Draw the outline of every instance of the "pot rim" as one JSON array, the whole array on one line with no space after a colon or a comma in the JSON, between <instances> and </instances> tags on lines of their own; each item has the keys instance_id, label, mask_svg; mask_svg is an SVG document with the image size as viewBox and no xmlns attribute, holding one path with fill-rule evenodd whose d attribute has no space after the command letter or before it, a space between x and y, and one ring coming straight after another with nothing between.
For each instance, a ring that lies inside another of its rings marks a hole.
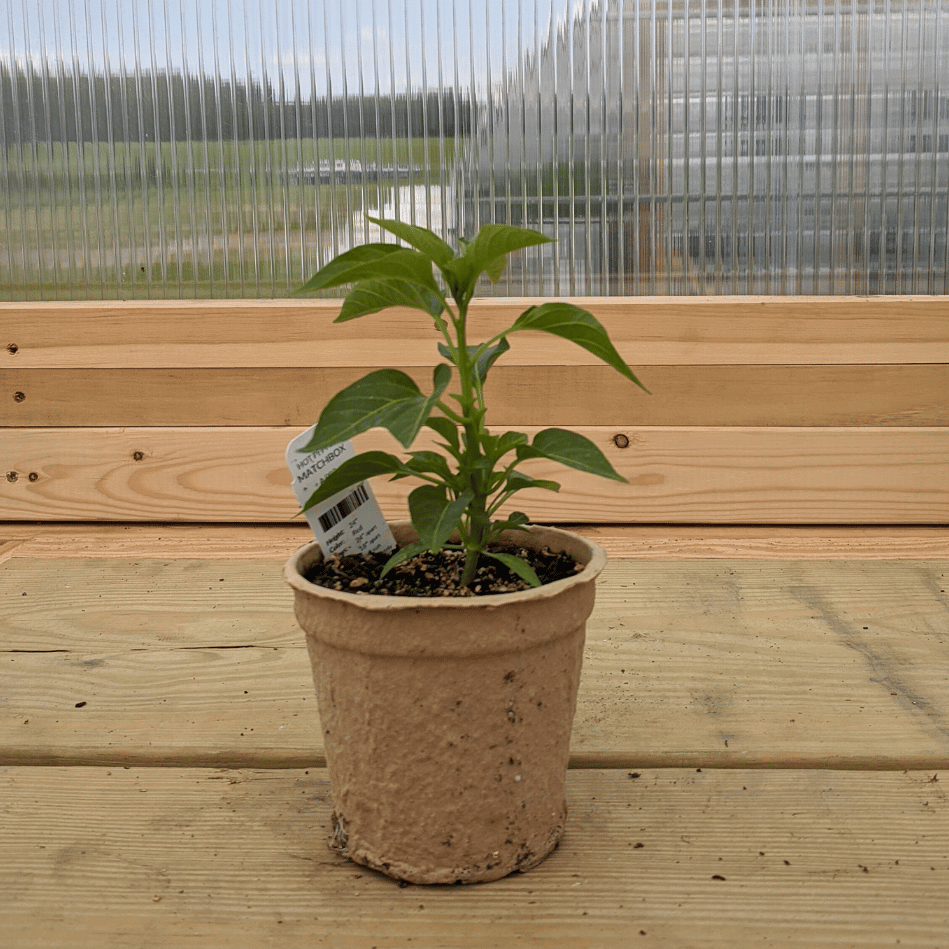
<instances>
[{"instance_id":1,"label":"pot rim","mask_svg":"<svg viewBox=\"0 0 949 949\"><path fill-rule=\"evenodd\" d=\"M497 608L556 597L572 587L588 583L595 579L606 564L606 553L598 543L573 532L544 525L526 525L529 533L550 535L558 546L581 562L586 554L584 569L573 576L522 591L466 597L389 596L339 591L312 583L305 578L303 571L323 553L318 541L313 540L299 547L286 562L284 569L284 579L295 591L355 605L370 611L417 610L422 609ZM409 521L388 522L394 533L412 529ZM515 540L523 535L524 531L506 531L500 537Z\"/></svg>"}]
</instances>

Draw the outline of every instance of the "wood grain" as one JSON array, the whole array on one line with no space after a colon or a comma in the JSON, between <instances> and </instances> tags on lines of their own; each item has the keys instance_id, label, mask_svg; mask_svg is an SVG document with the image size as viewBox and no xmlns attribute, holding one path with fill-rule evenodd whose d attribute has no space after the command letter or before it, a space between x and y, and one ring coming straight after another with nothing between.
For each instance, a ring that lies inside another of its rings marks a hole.
<instances>
[{"instance_id":1,"label":"wood grain","mask_svg":"<svg viewBox=\"0 0 949 949\"><path fill-rule=\"evenodd\" d=\"M11 558L18 549L23 545L24 541L20 540L0 540L0 564Z\"/></svg>"},{"instance_id":2,"label":"wood grain","mask_svg":"<svg viewBox=\"0 0 949 949\"><path fill-rule=\"evenodd\" d=\"M943 945L949 920L949 809L944 772L861 773L662 770L573 772L568 776L568 827L561 847L538 869L480 887L407 887L347 862L325 848L332 806L324 771L248 771L154 769L4 769L0 773L0 821L6 854L0 865L0 901L5 949L125 949L129 946L249 946L279 949L325 945L340 949L482 949L486 946L547 946L556 949L602 946L683 946L752 949L768 944L784 947L931 947Z\"/></svg>"},{"instance_id":3,"label":"wood grain","mask_svg":"<svg viewBox=\"0 0 949 949\"><path fill-rule=\"evenodd\" d=\"M560 494L531 490L518 495L518 505L537 521L583 522L776 523L901 523L932 524L949 523L949 428L692 428L630 427L577 429L597 443L629 484L610 482L542 460L527 463L523 470L563 483ZM79 520L289 521L296 511L282 454L299 430L284 428L0 429L0 455L16 480L0 478L0 519ZM410 483L381 481L373 487L387 516L402 517ZM359 450L399 450L387 432L374 430L357 439ZM435 446L423 432L415 447ZM612 441L620 433L629 441L623 450Z\"/></svg>"},{"instance_id":4,"label":"wood grain","mask_svg":"<svg viewBox=\"0 0 949 949\"><path fill-rule=\"evenodd\" d=\"M571 813L566 842L542 868L486 887L409 889L350 865L323 848L331 810L308 660L279 569L289 551L312 536L294 514L282 451L335 389L374 367L400 364L426 384L435 358L430 321L411 310L334 326L338 300L1 304L0 520L0 585L0 912L3 949L210 946L473 949L491 945L723 947L939 946L949 926L949 710L949 597L949 476L949 297L584 298L655 395L639 393L584 351L544 334L520 334L490 380L493 425L576 427L595 440L631 483L624 487L538 463L533 473L564 481L563 493L524 497L537 521L578 522L611 553L590 624L568 779ZM492 336L535 300L477 300L472 334ZM408 485L375 485L387 514L401 517ZM373 431L357 447L396 450L388 436Z\"/></svg>"},{"instance_id":5,"label":"wood grain","mask_svg":"<svg viewBox=\"0 0 949 949\"><path fill-rule=\"evenodd\" d=\"M817 560L840 560L949 559L949 527L862 526L738 526L724 525L694 526L672 525L574 525L574 529L600 543L612 558L643 560L720 559L724 558L778 560L800 559Z\"/></svg>"},{"instance_id":6,"label":"wood grain","mask_svg":"<svg viewBox=\"0 0 949 949\"><path fill-rule=\"evenodd\" d=\"M572 748L575 766L814 767L900 768L949 763L949 714L944 701L949 685L949 561L849 562L695 560L668 562L619 560L608 563L587 632L587 648ZM272 560L14 559L1 565L0 764L85 763L286 767L321 764L320 732L307 656L278 563Z\"/></svg>"},{"instance_id":7,"label":"wood grain","mask_svg":"<svg viewBox=\"0 0 949 949\"><path fill-rule=\"evenodd\" d=\"M17 346L15 354L3 353L7 365L22 368L143 368L332 367L376 365L429 365L435 345L430 320L417 311L394 309L379 317L333 325L340 303L334 300L280 301L180 301L0 304L0 328L6 341ZM631 297L623 298L579 298L576 302L592 311L607 328L625 359L632 365L756 364L929 363L949 361L949 298L943 297ZM525 364L596 365L595 357L547 334L519 333L512 336L512 358ZM471 310L471 338L486 338L506 328L534 299L501 298L475 300Z\"/></svg>"},{"instance_id":8,"label":"wood grain","mask_svg":"<svg viewBox=\"0 0 949 949\"><path fill-rule=\"evenodd\" d=\"M505 361L493 368L486 389L490 425L623 425L635 418L637 425L748 426L949 426L949 364L784 366L779 373L771 366L633 366L652 394L647 396L608 366L512 365ZM312 424L330 397L368 372L368 367L189 369L13 369L3 372L3 399L10 409L10 422L23 427L80 426L263 426ZM431 388L430 368L404 367L422 389ZM12 399L17 391L24 396L18 403Z\"/></svg>"},{"instance_id":9,"label":"wood grain","mask_svg":"<svg viewBox=\"0 0 949 949\"><path fill-rule=\"evenodd\" d=\"M568 528L596 540L611 558L663 560L699 559L924 560L949 559L949 527L917 526L841 526L623 525L571 524ZM271 559L279 563L311 537L309 526L299 520L286 526L267 524L181 524L22 522L0 523L0 562L11 557L58 558L134 559L138 557L229 560L242 559Z\"/></svg>"}]
</instances>

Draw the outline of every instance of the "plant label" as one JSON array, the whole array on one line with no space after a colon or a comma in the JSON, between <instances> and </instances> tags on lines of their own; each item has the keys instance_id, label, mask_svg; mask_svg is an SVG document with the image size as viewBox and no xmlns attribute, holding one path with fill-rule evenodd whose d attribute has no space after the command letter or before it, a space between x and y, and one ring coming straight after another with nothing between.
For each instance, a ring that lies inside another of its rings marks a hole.
<instances>
[{"instance_id":1,"label":"plant label","mask_svg":"<svg viewBox=\"0 0 949 949\"><path fill-rule=\"evenodd\" d=\"M367 553L379 551L392 552L397 546L368 482L363 482L331 496L328 500L309 509L305 515L325 555ZM286 452L286 462L293 476L293 490L302 508L311 493L331 471L356 454L351 440L316 452L304 453L300 451L310 440L315 430L314 426L291 441Z\"/></svg>"}]
</instances>

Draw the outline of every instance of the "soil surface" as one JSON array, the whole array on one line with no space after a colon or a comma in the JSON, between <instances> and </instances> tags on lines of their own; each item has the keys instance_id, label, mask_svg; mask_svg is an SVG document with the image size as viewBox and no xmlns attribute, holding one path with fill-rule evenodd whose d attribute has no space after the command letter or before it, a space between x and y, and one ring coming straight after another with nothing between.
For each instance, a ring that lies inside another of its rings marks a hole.
<instances>
[{"instance_id":1,"label":"soil surface","mask_svg":"<svg viewBox=\"0 0 949 949\"><path fill-rule=\"evenodd\" d=\"M314 584L342 591L379 595L432 597L447 596L473 596L512 592L530 589L529 585L500 562L489 557L482 557L475 579L468 588L459 585L465 558L463 551L443 550L435 555L426 552L394 568L383 579L379 576L392 553L378 553L362 555L334 555L318 564L307 573L306 578ZM497 547L498 552L516 554L529 562L543 585L579 573L584 567L567 554L554 552L546 548L538 551L523 547Z\"/></svg>"}]
</instances>

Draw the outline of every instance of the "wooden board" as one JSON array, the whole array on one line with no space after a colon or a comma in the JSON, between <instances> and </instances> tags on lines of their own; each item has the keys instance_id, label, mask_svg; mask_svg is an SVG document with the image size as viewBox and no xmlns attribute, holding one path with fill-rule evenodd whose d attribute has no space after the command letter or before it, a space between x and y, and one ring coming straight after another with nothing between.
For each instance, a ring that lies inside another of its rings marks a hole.
<instances>
[{"instance_id":1,"label":"wooden board","mask_svg":"<svg viewBox=\"0 0 949 949\"><path fill-rule=\"evenodd\" d=\"M949 625L948 562L695 560L669 562L611 561L599 585L596 609L588 625L586 656L572 749L575 765L901 768L942 761L949 769ZM132 763L285 767L322 763L320 733L308 661L278 560L140 559L9 559L0 566L0 763Z\"/></svg>"},{"instance_id":2,"label":"wooden board","mask_svg":"<svg viewBox=\"0 0 949 949\"><path fill-rule=\"evenodd\" d=\"M779 373L771 366L633 366L652 394L647 396L608 366L514 366L506 359L493 368L485 390L491 425L623 425L635 420L638 425L785 426L949 426L949 364L783 366ZM76 426L307 426L315 422L329 397L365 374L369 368L103 369L22 369L14 366L3 373L3 398L7 400L10 422L23 427ZM430 368L404 367L423 390L431 387Z\"/></svg>"},{"instance_id":3,"label":"wooden board","mask_svg":"<svg viewBox=\"0 0 949 949\"><path fill-rule=\"evenodd\" d=\"M340 302L332 300L234 301L180 301L0 304L0 324L5 346L16 347L2 354L6 365L22 368L130 368L338 367L376 365L428 365L433 357L435 339L430 319L418 311L395 309L375 317L334 325ZM674 297L579 298L576 302L590 309L608 329L622 355L631 365L812 364L949 363L949 297L740 297L704 298ZM526 364L594 365L596 357L548 334L522 333L512 335L512 360ZM501 298L475 300L470 315L471 339L485 339L507 328L534 299Z\"/></svg>"},{"instance_id":4,"label":"wooden board","mask_svg":"<svg viewBox=\"0 0 949 949\"><path fill-rule=\"evenodd\" d=\"M0 575L0 945L8 947L374 947L647 946L940 946L949 928L949 709L947 568L949 518L948 297L735 298L585 299L656 395L646 398L585 352L546 334L519 334L491 379L494 424L506 427L575 426L597 442L632 483L622 487L540 464L533 473L564 481L563 493L524 499L538 521L586 521L612 554L591 620L568 779L571 813L565 845L537 871L482 888L405 888L342 861L322 847L331 809L308 661L279 569L289 550L310 535L294 514L282 452L330 392L373 367L404 365L424 384L435 356L430 321L408 310L334 326L337 301L0 304L4 410L0 426L0 519ZM471 330L479 339L501 330L532 300L478 300ZM388 514L401 516L407 487L381 484L376 489ZM358 447L395 450L389 437L370 432ZM219 520L217 527L134 522Z\"/></svg>"},{"instance_id":5,"label":"wooden board","mask_svg":"<svg viewBox=\"0 0 949 949\"><path fill-rule=\"evenodd\" d=\"M518 495L517 505L538 521L582 522L789 523L901 523L934 524L949 523L949 428L674 428L625 426L576 429L596 442L629 484L610 482L539 459L523 466L525 471L563 484L560 494L533 490ZM9 474L0 480L0 519L85 520L288 521L296 509L282 455L299 428L93 429L20 429L0 431L0 453ZM379 481L373 487L387 517L402 517L412 483ZM400 450L387 432L375 430L358 438L358 450ZM434 439L422 434L415 447L434 447ZM627 448L616 447L615 436L623 435Z\"/></svg>"},{"instance_id":6,"label":"wooden board","mask_svg":"<svg viewBox=\"0 0 949 949\"><path fill-rule=\"evenodd\" d=\"M578 525L566 526L597 541L612 558L662 560L700 559L925 560L949 560L949 527L927 526L810 526ZM105 558L109 559L170 558L231 560L240 559L271 559L279 563L311 537L309 526L300 520L288 525L256 524L146 524L136 523L0 522L0 563L10 558Z\"/></svg>"},{"instance_id":7,"label":"wooden board","mask_svg":"<svg viewBox=\"0 0 949 949\"><path fill-rule=\"evenodd\" d=\"M568 777L569 815L564 843L544 864L529 873L478 887L407 887L342 860L324 846L332 808L323 771L242 771L155 769L2 769L0 773L0 828L5 844L0 870L0 905L4 949L127 949L133 946L371 949L477 949L523 946L598 949L603 946L780 947L935 947L944 945L949 923L949 800L945 771L874 774L841 772L665 770L571 772Z\"/></svg>"}]
</instances>

